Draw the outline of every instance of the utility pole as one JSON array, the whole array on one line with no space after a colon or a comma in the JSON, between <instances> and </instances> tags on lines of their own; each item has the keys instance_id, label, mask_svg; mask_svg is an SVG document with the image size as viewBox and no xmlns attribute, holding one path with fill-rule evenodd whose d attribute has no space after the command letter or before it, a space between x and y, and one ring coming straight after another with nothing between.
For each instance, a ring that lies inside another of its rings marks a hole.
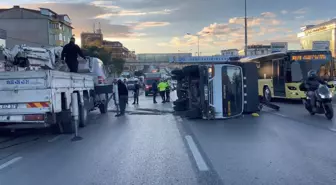
<instances>
[{"instance_id":1,"label":"utility pole","mask_svg":"<svg viewBox=\"0 0 336 185\"><path fill-rule=\"evenodd\" d=\"M247 0L245 0L245 56L247 56L247 51L248 47L247 43L248 44L247 29Z\"/></svg>"}]
</instances>

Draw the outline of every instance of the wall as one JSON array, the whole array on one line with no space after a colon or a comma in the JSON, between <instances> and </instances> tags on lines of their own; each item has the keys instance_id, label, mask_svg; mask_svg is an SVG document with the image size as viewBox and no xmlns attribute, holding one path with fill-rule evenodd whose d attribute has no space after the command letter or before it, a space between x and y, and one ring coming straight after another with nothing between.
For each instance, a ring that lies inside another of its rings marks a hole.
<instances>
[{"instance_id":1,"label":"wall","mask_svg":"<svg viewBox=\"0 0 336 185\"><path fill-rule=\"evenodd\" d=\"M27 10L19 8L14 8L0 13L0 29L3 29L7 31L7 39L6 43L7 47L12 47L18 44L26 44L30 46L38 46L45 45L45 46L49 45L48 30L48 19L44 16L39 14L39 11Z\"/></svg>"},{"instance_id":2,"label":"wall","mask_svg":"<svg viewBox=\"0 0 336 185\"><path fill-rule=\"evenodd\" d=\"M15 46L13 45L22 44L26 44L30 46L42 46L40 45L48 46L49 44L48 31L48 20L46 19L32 19L28 20L24 19L0 19L0 29L3 29L7 31L7 39L6 44L8 48ZM18 29L18 25L20 25L20 29Z\"/></svg>"}]
</instances>

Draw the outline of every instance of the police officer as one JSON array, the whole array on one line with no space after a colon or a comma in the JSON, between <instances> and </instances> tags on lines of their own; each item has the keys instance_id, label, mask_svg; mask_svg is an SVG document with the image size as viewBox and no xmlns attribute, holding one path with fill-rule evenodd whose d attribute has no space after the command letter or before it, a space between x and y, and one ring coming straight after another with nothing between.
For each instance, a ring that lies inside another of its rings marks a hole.
<instances>
[{"instance_id":1,"label":"police officer","mask_svg":"<svg viewBox=\"0 0 336 185\"><path fill-rule=\"evenodd\" d=\"M162 99L162 103L165 103L166 102L165 95L167 85L162 79L161 81L158 85L159 92Z\"/></svg>"}]
</instances>

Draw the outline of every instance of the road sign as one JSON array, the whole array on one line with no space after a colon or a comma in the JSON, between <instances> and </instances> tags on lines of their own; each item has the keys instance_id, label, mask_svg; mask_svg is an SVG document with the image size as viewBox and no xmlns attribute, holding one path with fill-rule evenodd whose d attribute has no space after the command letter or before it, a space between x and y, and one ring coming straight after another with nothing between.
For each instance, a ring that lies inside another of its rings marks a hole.
<instances>
[{"instance_id":1,"label":"road sign","mask_svg":"<svg viewBox=\"0 0 336 185\"><path fill-rule=\"evenodd\" d=\"M313 41L313 50L330 50L330 42L328 41Z\"/></svg>"},{"instance_id":2,"label":"road sign","mask_svg":"<svg viewBox=\"0 0 336 185\"><path fill-rule=\"evenodd\" d=\"M286 42L274 42L272 43L271 44L271 49L272 53L279 52L287 52L288 50L288 43Z\"/></svg>"},{"instance_id":3,"label":"road sign","mask_svg":"<svg viewBox=\"0 0 336 185\"><path fill-rule=\"evenodd\" d=\"M235 59L238 57L221 56L203 56L199 57L173 57L169 58L169 62L172 63L198 63L219 62L228 62L234 60L238 60L240 59Z\"/></svg>"}]
</instances>

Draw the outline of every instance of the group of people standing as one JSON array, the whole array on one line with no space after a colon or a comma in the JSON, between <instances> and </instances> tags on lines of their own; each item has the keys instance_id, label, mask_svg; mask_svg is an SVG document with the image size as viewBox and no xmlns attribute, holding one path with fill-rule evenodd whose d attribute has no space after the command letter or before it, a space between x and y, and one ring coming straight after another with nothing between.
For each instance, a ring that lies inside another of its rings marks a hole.
<instances>
[{"instance_id":1,"label":"group of people standing","mask_svg":"<svg viewBox=\"0 0 336 185\"><path fill-rule=\"evenodd\" d=\"M158 83L157 81L154 81L152 85L153 99L153 103L157 103L156 99L157 93L159 93L162 99L162 103L170 102L170 85L168 81L169 80L162 80Z\"/></svg>"},{"instance_id":2,"label":"group of people standing","mask_svg":"<svg viewBox=\"0 0 336 185\"><path fill-rule=\"evenodd\" d=\"M123 116L125 113L126 106L128 103L128 89L126 83L126 81L123 81L119 79L120 80L114 81L115 86L116 85L117 85L119 101L118 105L117 103L116 105L118 109L118 113L115 117ZM162 103L170 102L170 92L171 88L169 83L168 80L162 80L158 83L156 80L152 85L153 97L153 103L157 104L156 97L158 93L159 93L162 99ZM133 105L135 104L139 104L139 95L141 86L140 86L139 82L134 85L133 91L134 99ZM114 99L116 103L116 95L118 94L114 94Z\"/></svg>"}]
</instances>

